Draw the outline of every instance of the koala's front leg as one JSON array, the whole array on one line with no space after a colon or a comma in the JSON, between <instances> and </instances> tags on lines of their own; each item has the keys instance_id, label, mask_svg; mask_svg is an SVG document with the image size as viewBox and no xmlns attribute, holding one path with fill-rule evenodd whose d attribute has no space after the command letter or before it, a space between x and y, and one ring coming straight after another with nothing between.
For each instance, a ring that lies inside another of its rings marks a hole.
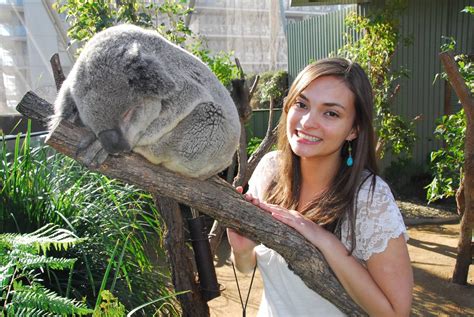
<instances>
[{"instance_id":1,"label":"koala's front leg","mask_svg":"<svg viewBox=\"0 0 474 317\"><path fill-rule=\"evenodd\" d=\"M108 156L108 154L102 146L99 140L92 131L88 131L87 136L79 143L78 148L76 152L76 158L82 161L86 165L95 168L101 165L105 161Z\"/></svg>"},{"instance_id":2,"label":"koala's front leg","mask_svg":"<svg viewBox=\"0 0 474 317\"><path fill-rule=\"evenodd\" d=\"M66 80L60 90L57 97L54 105L55 109L55 114L50 118L49 129L52 133L61 120L66 120L82 127L86 127L87 131L87 135L79 142L78 148L75 154L75 158L81 159L87 166L96 167L104 162L108 155L95 135L81 120L76 103L71 93L68 80Z\"/></svg>"}]
</instances>

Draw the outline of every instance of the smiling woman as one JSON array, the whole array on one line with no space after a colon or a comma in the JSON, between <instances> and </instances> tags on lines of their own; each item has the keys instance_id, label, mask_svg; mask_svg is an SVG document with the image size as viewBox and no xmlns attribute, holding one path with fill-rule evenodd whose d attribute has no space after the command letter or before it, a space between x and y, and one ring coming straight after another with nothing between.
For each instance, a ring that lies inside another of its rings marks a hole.
<instances>
[{"instance_id":1,"label":"smiling woman","mask_svg":"<svg viewBox=\"0 0 474 317\"><path fill-rule=\"evenodd\" d=\"M296 155L302 158L310 158L320 164L327 159L339 165L341 159L340 152L342 146L345 140L350 141L357 137L356 130L354 126L355 111L353 94L343 81L336 77L328 76L316 79L305 88L296 99L296 102L289 107L287 118L288 125L286 131L290 145ZM329 156L335 156L333 161Z\"/></svg>"},{"instance_id":2,"label":"smiling woman","mask_svg":"<svg viewBox=\"0 0 474 317\"><path fill-rule=\"evenodd\" d=\"M260 163L250 181L246 199L269 213L278 220L297 230L321 251L333 271L347 292L369 315L384 316L409 316L412 298L413 277L406 245L407 235L403 220L388 185L378 176L375 158L374 133L372 125L373 99L371 87L367 76L359 65L345 59L334 58L322 60L307 66L296 78L288 94L280 121L278 151L267 154ZM258 316L333 316L342 314L336 307L308 288L301 279L292 272L285 261L279 254L263 245L259 245L229 229L228 235L236 265L241 271L249 271L257 264L264 282L264 292Z\"/></svg>"}]
</instances>

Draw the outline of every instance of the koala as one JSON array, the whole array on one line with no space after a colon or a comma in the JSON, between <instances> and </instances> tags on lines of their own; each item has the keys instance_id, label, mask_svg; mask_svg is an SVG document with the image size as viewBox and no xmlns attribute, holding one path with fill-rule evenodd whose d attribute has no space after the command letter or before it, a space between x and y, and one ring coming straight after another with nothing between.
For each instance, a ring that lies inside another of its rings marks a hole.
<instances>
[{"instance_id":1,"label":"koala","mask_svg":"<svg viewBox=\"0 0 474 317\"><path fill-rule=\"evenodd\" d=\"M154 164L161 164L168 169L185 176L204 179L216 174L230 165L239 142L240 128L238 112L229 93L205 64L188 52L165 39L156 32L131 25L122 25L109 28L97 34L87 43L62 86L54 103L54 114L50 120L49 129L53 131L61 119L79 121L91 131L90 137L83 141L78 152L88 165L100 165L108 156L131 151L138 153Z\"/></svg>"}]
</instances>

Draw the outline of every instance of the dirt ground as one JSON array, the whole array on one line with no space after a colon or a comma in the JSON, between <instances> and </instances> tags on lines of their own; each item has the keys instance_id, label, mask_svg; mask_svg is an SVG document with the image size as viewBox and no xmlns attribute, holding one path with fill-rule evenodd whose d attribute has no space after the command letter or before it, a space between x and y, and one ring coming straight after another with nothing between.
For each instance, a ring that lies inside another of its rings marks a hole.
<instances>
[{"instance_id":1,"label":"dirt ground","mask_svg":"<svg viewBox=\"0 0 474 317\"><path fill-rule=\"evenodd\" d=\"M456 285L449 282L455 263L456 248L458 240L459 224L431 224L427 225L407 226L410 238L408 245L415 278L414 298L412 309L412 316L474 316L474 265L470 266L467 286ZM219 257L216 266L219 283L225 288L221 296L209 302L212 317L241 317L242 309L232 267L228 259L229 251L228 243L222 243ZM262 282L257 270L247 306L247 317L256 316L262 293ZM244 275L237 272L238 279L243 299L245 300L250 282L250 275Z\"/></svg>"}]
</instances>

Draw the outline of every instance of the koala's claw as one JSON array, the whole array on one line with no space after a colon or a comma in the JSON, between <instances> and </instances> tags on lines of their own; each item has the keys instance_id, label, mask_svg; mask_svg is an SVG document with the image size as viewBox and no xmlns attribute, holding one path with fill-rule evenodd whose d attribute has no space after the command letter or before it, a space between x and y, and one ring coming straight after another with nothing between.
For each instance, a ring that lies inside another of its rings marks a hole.
<instances>
[{"instance_id":1,"label":"koala's claw","mask_svg":"<svg viewBox=\"0 0 474 317\"><path fill-rule=\"evenodd\" d=\"M76 158L77 158L83 161L85 165L95 168L99 166L105 161L108 156L108 154L102 146L98 139L97 139L93 133L89 134L79 145L79 147L76 153Z\"/></svg>"}]
</instances>

